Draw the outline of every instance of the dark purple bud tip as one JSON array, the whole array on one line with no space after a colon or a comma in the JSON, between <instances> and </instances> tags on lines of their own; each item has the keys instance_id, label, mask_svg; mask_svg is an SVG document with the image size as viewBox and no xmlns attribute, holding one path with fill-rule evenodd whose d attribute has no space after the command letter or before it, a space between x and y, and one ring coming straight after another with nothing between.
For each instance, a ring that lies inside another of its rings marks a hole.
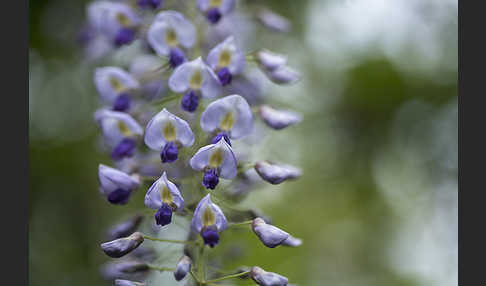
<instances>
[{"instance_id":1,"label":"dark purple bud tip","mask_svg":"<svg viewBox=\"0 0 486 286\"><path fill-rule=\"evenodd\" d=\"M129 28L121 28L115 38L115 45L119 47L125 44L128 44L134 40L135 34L134 30Z\"/></svg>"},{"instance_id":2,"label":"dark purple bud tip","mask_svg":"<svg viewBox=\"0 0 486 286\"><path fill-rule=\"evenodd\" d=\"M215 169L210 169L209 171L205 172L202 182L203 186L208 189L215 189L215 188L219 182L219 178L217 173Z\"/></svg>"},{"instance_id":3,"label":"dark purple bud tip","mask_svg":"<svg viewBox=\"0 0 486 286\"><path fill-rule=\"evenodd\" d=\"M172 209L167 203L166 205L164 202L155 215L155 219L158 226L159 225L164 226L170 224L172 216Z\"/></svg>"},{"instance_id":4,"label":"dark purple bud tip","mask_svg":"<svg viewBox=\"0 0 486 286\"><path fill-rule=\"evenodd\" d=\"M228 68L226 67L222 68L217 72L218 79L219 77L220 83L224 86L230 84L232 80L232 75Z\"/></svg>"},{"instance_id":5,"label":"dark purple bud tip","mask_svg":"<svg viewBox=\"0 0 486 286\"><path fill-rule=\"evenodd\" d=\"M123 205L127 203L130 197L131 192L130 190L118 189L109 194L107 198L110 203L115 204Z\"/></svg>"},{"instance_id":6,"label":"dark purple bud tip","mask_svg":"<svg viewBox=\"0 0 486 286\"><path fill-rule=\"evenodd\" d=\"M206 244L210 246L212 249L219 241L219 235L217 231L215 229L211 228L206 228L202 230L201 235L204 241L204 244Z\"/></svg>"},{"instance_id":7,"label":"dark purple bud tip","mask_svg":"<svg viewBox=\"0 0 486 286\"><path fill-rule=\"evenodd\" d=\"M135 145L135 140L131 138L124 138L113 150L111 154L112 159L117 161L122 159L126 157L129 157L133 155L136 144Z\"/></svg>"},{"instance_id":8,"label":"dark purple bud tip","mask_svg":"<svg viewBox=\"0 0 486 286\"><path fill-rule=\"evenodd\" d=\"M190 112L194 112L197 109L199 101L199 97L195 91L191 90L190 89L183 97L181 103L181 108L186 111Z\"/></svg>"},{"instance_id":9,"label":"dark purple bud tip","mask_svg":"<svg viewBox=\"0 0 486 286\"><path fill-rule=\"evenodd\" d=\"M113 105L113 110L122 112L128 110L130 106L131 102L131 98L128 94L122 93L116 99Z\"/></svg>"},{"instance_id":10,"label":"dark purple bud tip","mask_svg":"<svg viewBox=\"0 0 486 286\"><path fill-rule=\"evenodd\" d=\"M139 7L144 8L151 7L149 8L155 9L159 7L161 3L161 0L139 0L138 3Z\"/></svg>"},{"instance_id":11,"label":"dark purple bud tip","mask_svg":"<svg viewBox=\"0 0 486 286\"><path fill-rule=\"evenodd\" d=\"M170 49L169 62L172 68L174 68L178 66L186 61L186 58L184 53L181 49L177 48Z\"/></svg>"},{"instance_id":12,"label":"dark purple bud tip","mask_svg":"<svg viewBox=\"0 0 486 286\"><path fill-rule=\"evenodd\" d=\"M160 154L162 163L170 163L176 161L178 158L178 149L175 143L171 142L170 142L166 144Z\"/></svg>"},{"instance_id":13,"label":"dark purple bud tip","mask_svg":"<svg viewBox=\"0 0 486 286\"><path fill-rule=\"evenodd\" d=\"M218 23L222 16L220 12L219 13L219 9L215 7L216 8L212 8L207 11L207 17L208 21L212 24L214 24Z\"/></svg>"},{"instance_id":14,"label":"dark purple bud tip","mask_svg":"<svg viewBox=\"0 0 486 286\"><path fill-rule=\"evenodd\" d=\"M219 133L212 139L211 143L214 144L215 144L221 140L221 138L224 138L227 143L231 146L232 146L230 140L230 139L227 133L225 132L221 132Z\"/></svg>"}]
</instances>

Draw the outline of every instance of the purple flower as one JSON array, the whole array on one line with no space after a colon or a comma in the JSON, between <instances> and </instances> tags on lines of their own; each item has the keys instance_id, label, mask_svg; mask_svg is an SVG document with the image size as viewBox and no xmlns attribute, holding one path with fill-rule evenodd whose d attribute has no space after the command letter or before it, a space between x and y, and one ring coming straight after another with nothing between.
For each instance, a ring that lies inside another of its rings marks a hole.
<instances>
[{"instance_id":1,"label":"purple flower","mask_svg":"<svg viewBox=\"0 0 486 286\"><path fill-rule=\"evenodd\" d=\"M121 238L108 242L102 243L101 246L102 250L109 256L114 258L118 258L123 256L129 253L138 247L144 240L143 234L136 232L131 235L127 237Z\"/></svg>"},{"instance_id":2,"label":"purple flower","mask_svg":"<svg viewBox=\"0 0 486 286\"><path fill-rule=\"evenodd\" d=\"M215 144L211 144L203 147L198 150L195 155L191 158L190 163L191 166L194 170L206 172L203 179L203 184L206 188L215 189L220 177L227 179L233 179L237 173L237 160L230 145L222 138Z\"/></svg>"},{"instance_id":3,"label":"purple flower","mask_svg":"<svg viewBox=\"0 0 486 286\"><path fill-rule=\"evenodd\" d=\"M209 193L200 201L196 208L191 224L191 228L202 236L204 243L209 245L210 247L214 247L219 241L219 233L227 228L227 220L222 211L216 204L212 203Z\"/></svg>"},{"instance_id":4,"label":"purple flower","mask_svg":"<svg viewBox=\"0 0 486 286\"><path fill-rule=\"evenodd\" d=\"M113 148L112 153L112 159L117 160L132 156L136 147L135 138L143 134L143 129L129 114L116 111L104 110L100 110L95 113L95 118L101 127L104 136Z\"/></svg>"},{"instance_id":5,"label":"purple flower","mask_svg":"<svg viewBox=\"0 0 486 286\"><path fill-rule=\"evenodd\" d=\"M201 57L200 57L192 61L183 63L176 68L169 79L168 85L172 91L178 93L186 93L182 101L182 108L187 111L195 111L199 101L199 96L207 98L214 98L221 94L221 86L217 77L211 68L209 67L203 62Z\"/></svg>"},{"instance_id":6,"label":"purple flower","mask_svg":"<svg viewBox=\"0 0 486 286\"><path fill-rule=\"evenodd\" d=\"M148 41L151 47L155 50L158 55L169 57L170 64L174 68L186 61L185 55L181 48L189 49L194 45L196 38L196 31L192 23L185 18L181 13L174 11L165 11L158 13L150 27L147 34Z\"/></svg>"},{"instance_id":7,"label":"purple flower","mask_svg":"<svg viewBox=\"0 0 486 286\"><path fill-rule=\"evenodd\" d=\"M126 204L128 201L132 191L140 185L140 181L137 177L129 175L116 169L100 164L99 169L98 175L100 184L100 190L107 198L110 203L115 204Z\"/></svg>"},{"instance_id":8,"label":"purple flower","mask_svg":"<svg viewBox=\"0 0 486 286\"><path fill-rule=\"evenodd\" d=\"M161 159L163 163L168 162L172 162L177 159L179 146L189 147L193 144L195 139L189 124L185 121L169 112L165 108L154 116L147 125L144 138L145 144L154 150L161 152Z\"/></svg>"},{"instance_id":9,"label":"purple flower","mask_svg":"<svg viewBox=\"0 0 486 286\"><path fill-rule=\"evenodd\" d=\"M205 14L206 17L211 24L215 24L218 23L222 16L227 14L233 10L235 2L234 0L197 0L197 6L200 11Z\"/></svg>"},{"instance_id":10,"label":"purple flower","mask_svg":"<svg viewBox=\"0 0 486 286\"><path fill-rule=\"evenodd\" d=\"M95 1L89 5L87 9L88 21L91 26L99 33L110 39L114 46L118 46L132 42L134 38L135 32L141 22L140 18L130 6L123 3L108 1Z\"/></svg>"},{"instance_id":11,"label":"purple flower","mask_svg":"<svg viewBox=\"0 0 486 286\"><path fill-rule=\"evenodd\" d=\"M216 100L209 104L201 116L200 122L202 129L206 132L212 132L216 131L220 132L224 132L219 138L224 137L224 135L233 139L238 139L248 135L253 131L253 117L251 109L246 100L239 95L230 95L217 100ZM229 143L229 138L224 139Z\"/></svg>"},{"instance_id":12,"label":"purple flower","mask_svg":"<svg viewBox=\"0 0 486 286\"><path fill-rule=\"evenodd\" d=\"M217 45L209 52L208 56L207 61L210 67L216 72L219 79L222 85L224 86L230 83L234 75L240 74L244 70L245 66L245 55L236 45L235 40L233 36L229 36L222 42Z\"/></svg>"},{"instance_id":13,"label":"purple flower","mask_svg":"<svg viewBox=\"0 0 486 286\"><path fill-rule=\"evenodd\" d=\"M145 205L150 208L158 210L155 216L156 221L157 225L163 226L169 224L171 221L173 211L181 211L184 207L184 201L176 185L169 181L167 178L166 172L164 172L160 178L155 182L152 185L147 192L144 201Z\"/></svg>"},{"instance_id":14,"label":"purple flower","mask_svg":"<svg viewBox=\"0 0 486 286\"><path fill-rule=\"evenodd\" d=\"M271 107L267 105L262 105L259 110L259 113L261 117L266 124L268 126L274 129L279 130L298 123L302 120L301 115L295 112L288 110L279 110Z\"/></svg>"},{"instance_id":15,"label":"purple flower","mask_svg":"<svg viewBox=\"0 0 486 286\"><path fill-rule=\"evenodd\" d=\"M106 103L112 105L115 110L120 111L124 111L128 108L130 101L130 93L136 90L140 87L139 82L134 77L124 70L118 67L110 67L97 68L94 74L94 82L97 90L102 100Z\"/></svg>"}]
</instances>

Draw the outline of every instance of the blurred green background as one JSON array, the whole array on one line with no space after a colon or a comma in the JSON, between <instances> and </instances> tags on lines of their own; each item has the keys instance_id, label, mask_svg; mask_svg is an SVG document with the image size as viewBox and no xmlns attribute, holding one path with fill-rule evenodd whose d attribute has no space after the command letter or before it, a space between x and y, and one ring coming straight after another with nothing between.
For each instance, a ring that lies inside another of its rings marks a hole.
<instances>
[{"instance_id":1,"label":"blurred green background","mask_svg":"<svg viewBox=\"0 0 486 286\"><path fill-rule=\"evenodd\" d=\"M447 0L337 0L273 1L260 2L292 20L293 28L289 35L258 36L258 44L289 55L289 64L302 72L304 79L296 86L284 87L266 84L268 100L302 112L305 120L299 125L279 132L272 131L256 151L267 157L300 166L304 174L300 180L276 186L264 186L250 195L243 205L256 205L273 219L274 223L305 241L300 248L267 249L259 243L250 231L228 231L223 238L240 247L244 253L228 269L242 265L256 265L284 275L298 285L457 285L457 133L457 1ZM75 39L83 20L87 1L38 0L30 2L29 109L30 161L29 276L31 285L111 285L99 275L99 266L108 260L99 249L105 229L125 213L124 209L111 206L98 195L97 163L109 163L109 157L96 149L99 131L91 116L98 106L98 97L92 82L93 64L85 61ZM135 198L141 202L143 195L141 191Z\"/></svg>"}]
</instances>

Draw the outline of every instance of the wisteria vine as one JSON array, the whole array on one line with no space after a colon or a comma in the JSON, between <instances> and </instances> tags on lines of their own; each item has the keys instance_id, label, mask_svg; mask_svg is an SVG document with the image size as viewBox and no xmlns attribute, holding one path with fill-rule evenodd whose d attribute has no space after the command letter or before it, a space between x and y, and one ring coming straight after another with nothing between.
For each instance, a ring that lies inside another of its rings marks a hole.
<instances>
[{"instance_id":1,"label":"wisteria vine","mask_svg":"<svg viewBox=\"0 0 486 286\"><path fill-rule=\"evenodd\" d=\"M154 235L140 232L140 225L147 215L138 213L109 230L110 241L101 244L102 251L112 258L122 258L103 267L103 274L120 286L148 285L142 281L150 271L172 271L175 281L186 281L187 285L224 285L218 282L237 278L250 279L262 286L288 286L288 279L280 274L266 271L257 266L243 267L232 273L209 271L210 263L206 261L205 250L224 242L221 233L230 228L249 227L266 247L274 248L280 245L294 247L301 245L302 241L270 223L268 218L255 209L243 210L236 205L262 180L272 184L277 184L300 177L302 172L295 167L266 160L251 162L243 149L240 153L238 147L257 143L244 140L254 133L254 119L259 118L269 128L280 130L300 122L302 116L294 111L275 108L264 103L259 85L247 70L258 67L273 83L283 85L294 84L300 80L300 74L288 66L286 57L263 48L247 52L242 48L244 40L238 38L233 15L237 13L235 0L162 1L158 0L129 0L125 1L94 1L87 6L87 20L80 37L89 58L98 58L118 49L138 43L139 49L128 70L117 66L97 67L94 73L94 84L104 105L94 116L102 131L102 146L112 157L114 168L100 163L98 175L101 193L110 204L126 205L136 190L149 187L143 200L155 228ZM182 256L175 265L168 267L155 264L150 257L157 254L138 247L148 240L158 243L184 244ZM288 33L291 24L284 18L266 8L258 7L250 16L272 32ZM174 221L174 214L191 221L185 240L159 238L156 234Z\"/></svg>"}]
</instances>

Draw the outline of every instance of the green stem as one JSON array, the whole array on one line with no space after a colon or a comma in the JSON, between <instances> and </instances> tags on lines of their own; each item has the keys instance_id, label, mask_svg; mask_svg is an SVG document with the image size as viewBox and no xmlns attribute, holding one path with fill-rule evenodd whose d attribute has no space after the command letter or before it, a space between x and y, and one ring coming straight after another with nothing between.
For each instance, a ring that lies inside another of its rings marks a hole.
<instances>
[{"instance_id":1,"label":"green stem","mask_svg":"<svg viewBox=\"0 0 486 286\"><path fill-rule=\"evenodd\" d=\"M204 267L204 255L205 245L203 244L200 249L198 261L198 271L199 273L200 281L204 281L205 279L205 275L203 267Z\"/></svg>"},{"instance_id":2,"label":"green stem","mask_svg":"<svg viewBox=\"0 0 486 286\"><path fill-rule=\"evenodd\" d=\"M151 269L161 271L161 272L166 271L172 271L176 270L174 268L166 267L161 267L156 265L148 264L148 267Z\"/></svg>"},{"instance_id":3,"label":"green stem","mask_svg":"<svg viewBox=\"0 0 486 286\"><path fill-rule=\"evenodd\" d=\"M205 283L211 283L220 281L235 278L240 277L246 275L250 273L250 271L247 271L243 272L235 274L224 276L216 279L205 281Z\"/></svg>"},{"instance_id":4,"label":"green stem","mask_svg":"<svg viewBox=\"0 0 486 286\"><path fill-rule=\"evenodd\" d=\"M189 244L198 244L197 242L193 241L178 240L166 239L158 238L145 235L144 234L144 239L146 239L154 241L165 242L172 243Z\"/></svg>"},{"instance_id":5,"label":"green stem","mask_svg":"<svg viewBox=\"0 0 486 286\"><path fill-rule=\"evenodd\" d=\"M248 221L247 221L236 223L231 223L227 226L230 227L237 226L248 225L252 223L254 221L250 220Z\"/></svg>"}]
</instances>

